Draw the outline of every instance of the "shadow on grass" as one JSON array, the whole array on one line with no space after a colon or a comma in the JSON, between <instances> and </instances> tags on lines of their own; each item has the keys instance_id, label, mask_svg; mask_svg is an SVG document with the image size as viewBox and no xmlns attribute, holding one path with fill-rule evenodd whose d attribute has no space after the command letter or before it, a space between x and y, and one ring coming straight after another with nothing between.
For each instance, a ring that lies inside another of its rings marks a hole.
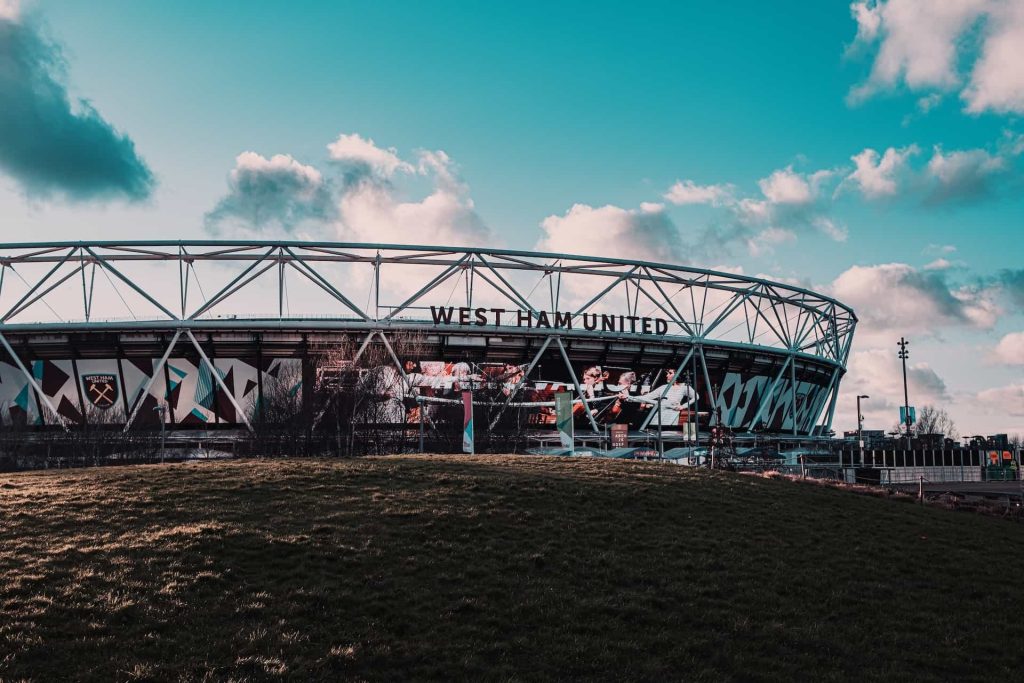
<instances>
[{"instance_id":1,"label":"shadow on grass","mask_svg":"<svg viewBox=\"0 0 1024 683\"><path fill-rule=\"evenodd\" d=\"M0 679L337 678L507 678L978 679L1015 676L1020 635L1018 590L1005 577L1024 561L1021 526L796 483L648 464L518 457L400 457L339 461L241 461L0 476Z\"/></svg>"}]
</instances>

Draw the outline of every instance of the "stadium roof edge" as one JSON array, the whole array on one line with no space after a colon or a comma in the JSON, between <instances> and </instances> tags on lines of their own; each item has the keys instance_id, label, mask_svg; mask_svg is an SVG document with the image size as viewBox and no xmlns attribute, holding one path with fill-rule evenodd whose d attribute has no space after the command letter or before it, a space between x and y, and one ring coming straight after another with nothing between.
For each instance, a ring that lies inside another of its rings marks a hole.
<instances>
[{"instance_id":1,"label":"stadium roof edge","mask_svg":"<svg viewBox=\"0 0 1024 683\"><path fill-rule=\"evenodd\" d=\"M117 240L73 241L13 242L0 243L0 250L21 249L49 249L79 247L115 248L120 247L237 247L241 246L258 247L279 247L388 250L399 251L415 251L422 250L531 258L549 258L555 261L565 259L579 261L666 269L710 276L730 278L811 296L836 306L850 315L854 322L859 322L855 311L847 305L825 294L798 286L769 279L678 264L630 259L624 259L589 255L480 247L347 242L284 240Z\"/></svg>"}]
</instances>

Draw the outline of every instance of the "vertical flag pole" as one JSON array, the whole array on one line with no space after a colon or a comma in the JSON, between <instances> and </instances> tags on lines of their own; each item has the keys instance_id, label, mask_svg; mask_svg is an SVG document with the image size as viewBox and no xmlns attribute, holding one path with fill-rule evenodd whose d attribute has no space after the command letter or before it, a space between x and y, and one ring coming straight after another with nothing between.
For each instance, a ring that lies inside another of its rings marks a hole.
<instances>
[{"instance_id":1,"label":"vertical flag pole","mask_svg":"<svg viewBox=\"0 0 1024 683\"><path fill-rule=\"evenodd\" d=\"M474 436L473 413L473 402L471 390L464 390L462 393L464 412L463 449L463 453L474 454Z\"/></svg>"}]
</instances>

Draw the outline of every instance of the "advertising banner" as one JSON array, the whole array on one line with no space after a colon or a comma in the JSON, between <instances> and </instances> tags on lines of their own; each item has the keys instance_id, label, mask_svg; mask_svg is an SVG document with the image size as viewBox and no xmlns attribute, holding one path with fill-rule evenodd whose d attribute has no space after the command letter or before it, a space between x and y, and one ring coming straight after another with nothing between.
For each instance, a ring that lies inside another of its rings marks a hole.
<instances>
[{"instance_id":1,"label":"advertising banner","mask_svg":"<svg viewBox=\"0 0 1024 683\"><path fill-rule=\"evenodd\" d=\"M476 416L487 432L515 433L530 429L553 430L557 428L556 394L568 393L570 421L576 429L599 430L621 423L633 431L645 429L689 434L704 433L713 423L739 431L790 432L808 433L822 414L829 397L827 378L810 382L779 371L780 366L765 365L754 369L718 360L706 370L693 360L676 376L682 352L671 358L653 360L640 354L632 364L573 361L570 368L555 350L532 363L529 356L503 362L431 357L399 357L401 368L388 359L378 365L357 368L353 359L333 359L334 365L310 369L311 387L303 385L303 358L214 358L214 370L196 359L173 356L160 367L156 358L33 360L30 369L51 404L65 420L79 423L87 412L95 419L122 420L138 405L138 424L159 420L154 409L161 400L167 402L166 422L187 427L242 423L235 406L254 415L272 414L274 405L302 401L308 389L331 385L352 387L359 412L350 419L362 424L449 426L455 433L468 424L463 392L472 390ZM0 409L5 420L28 424L43 424L42 402L17 366L0 361Z\"/></svg>"},{"instance_id":2,"label":"advertising banner","mask_svg":"<svg viewBox=\"0 0 1024 683\"><path fill-rule=\"evenodd\" d=\"M406 380L393 367L364 368L353 370L369 378L358 385L375 408L369 421L390 423L463 425L462 392L471 388L477 416L488 431L518 431L531 428L557 430L556 395L568 393L574 429L598 429L615 424L626 424L630 430L659 430L694 435L709 429L712 423L743 431L790 431L795 425L798 432L808 432L822 413L828 398L827 387L810 381L795 381L771 368L761 374L710 367L707 374L689 366L676 378L677 362L658 365L617 366L574 362L571 371L559 356L537 362L527 378L529 363L452 361L436 359L402 360ZM583 395L577 396L576 380Z\"/></svg>"},{"instance_id":3,"label":"advertising banner","mask_svg":"<svg viewBox=\"0 0 1024 683\"><path fill-rule=\"evenodd\" d=\"M563 447L572 449L574 445L573 414L572 399L571 393L564 391L559 391L555 396L556 423L560 438L560 442Z\"/></svg>"},{"instance_id":4,"label":"advertising banner","mask_svg":"<svg viewBox=\"0 0 1024 683\"><path fill-rule=\"evenodd\" d=\"M619 423L610 425L610 432L611 448L624 448L628 446L628 425L623 423Z\"/></svg>"}]
</instances>

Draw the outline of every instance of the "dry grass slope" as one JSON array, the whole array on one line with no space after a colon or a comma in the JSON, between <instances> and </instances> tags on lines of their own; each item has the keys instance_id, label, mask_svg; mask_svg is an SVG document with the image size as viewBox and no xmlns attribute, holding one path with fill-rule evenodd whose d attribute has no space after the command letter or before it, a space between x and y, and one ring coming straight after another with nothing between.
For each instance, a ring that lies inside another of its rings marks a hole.
<instances>
[{"instance_id":1,"label":"dry grass slope","mask_svg":"<svg viewBox=\"0 0 1024 683\"><path fill-rule=\"evenodd\" d=\"M1024 526L791 482L638 463L510 457L398 457L349 461L248 461L0 475L0 680L226 679L587 678L742 680L837 679L1010 679L1018 677L1021 593L1013 583L1024 560Z\"/></svg>"}]
</instances>

